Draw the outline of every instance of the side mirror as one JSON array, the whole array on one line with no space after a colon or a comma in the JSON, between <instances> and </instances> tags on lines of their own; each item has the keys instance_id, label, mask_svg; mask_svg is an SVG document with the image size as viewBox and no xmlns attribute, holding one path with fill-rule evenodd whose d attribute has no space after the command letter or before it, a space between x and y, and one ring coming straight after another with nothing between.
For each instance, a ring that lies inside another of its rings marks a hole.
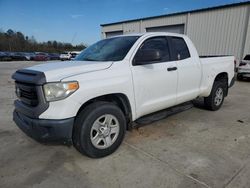
<instances>
[{"instance_id":1,"label":"side mirror","mask_svg":"<svg viewBox=\"0 0 250 188\"><path fill-rule=\"evenodd\" d=\"M150 49L141 50L143 49L139 50L135 56L133 61L134 65L141 65L152 64L152 62L154 62L161 61L162 59L162 52L160 50Z\"/></svg>"}]
</instances>

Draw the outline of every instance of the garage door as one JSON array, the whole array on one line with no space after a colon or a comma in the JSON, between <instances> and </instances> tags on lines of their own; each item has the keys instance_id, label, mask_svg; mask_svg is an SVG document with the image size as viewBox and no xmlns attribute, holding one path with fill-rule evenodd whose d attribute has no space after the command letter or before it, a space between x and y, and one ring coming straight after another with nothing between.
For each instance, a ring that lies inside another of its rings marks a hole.
<instances>
[{"instance_id":1,"label":"garage door","mask_svg":"<svg viewBox=\"0 0 250 188\"><path fill-rule=\"evenodd\" d=\"M123 35L123 31L121 30L117 31L107 32L104 34L106 34L106 38L108 38L119 35Z\"/></svg>"},{"instance_id":2,"label":"garage door","mask_svg":"<svg viewBox=\"0 0 250 188\"><path fill-rule=\"evenodd\" d=\"M149 32L168 32L175 33L184 34L184 24L179 24L181 25L172 25L164 26L154 27L146 28L146 31Z\"/></svg>"}]
</instances>

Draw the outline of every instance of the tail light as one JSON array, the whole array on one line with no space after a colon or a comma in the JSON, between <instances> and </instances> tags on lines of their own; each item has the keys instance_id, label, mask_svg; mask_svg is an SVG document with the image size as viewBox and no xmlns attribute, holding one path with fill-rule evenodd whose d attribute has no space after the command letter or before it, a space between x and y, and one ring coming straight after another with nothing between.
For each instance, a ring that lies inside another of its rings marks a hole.
<instances>
[{"instance_id":1,"label":"tail light","mask_svg":"<svg viewBox=\"0 0 250 188\"><path fill-rule=\"evenodd\" d=\"M240 62L239 66L244 66L248 63L243 62Z\"/></svg>"}]
</instances>

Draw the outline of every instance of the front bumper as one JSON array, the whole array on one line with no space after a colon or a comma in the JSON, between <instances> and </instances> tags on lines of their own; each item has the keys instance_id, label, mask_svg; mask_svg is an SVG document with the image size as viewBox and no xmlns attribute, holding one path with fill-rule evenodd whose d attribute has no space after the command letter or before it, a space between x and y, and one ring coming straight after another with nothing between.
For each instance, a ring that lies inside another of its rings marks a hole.
<instances>
[{"instance_id":1,"label":"front bumper","mask_svg":"<svg viewBox=\"0 0 250 188\"><path fill-rule=\"evenodd\" d=\"M59 143L69 145L73 144L72 143L72 129L73 131L74 118L70 118L61 120L37 119L33 119L26 116L21 113L14 111L13 114L13 119L19 128L29 136L34 139L40 142L47 143Z\"/></svg>"}]
</instances>

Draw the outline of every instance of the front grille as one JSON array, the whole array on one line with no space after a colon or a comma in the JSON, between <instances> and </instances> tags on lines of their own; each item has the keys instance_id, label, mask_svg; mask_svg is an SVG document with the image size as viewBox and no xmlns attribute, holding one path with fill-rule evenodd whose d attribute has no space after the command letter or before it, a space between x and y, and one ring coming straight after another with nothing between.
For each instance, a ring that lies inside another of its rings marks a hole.
<instances>
[{"instance_id":1,"label":"front grille","mask_svg":"<svg viewBox=\"0 0 250 188\"><path fill-rule=\"evenodd\" d=\"M36 86L34 84L30 84L24 83L16 82L16 92L17 96L21 101L23 103L28 106L32 106L33 107L37 106L39 102L37 92Z\"/></svg>"},{"instance_id":2,"label":"front grille","mask_svg":"<svg viewBox=\"0 0 250 188\"><path fill-rule=\"evenodd\" d=\"M15 81L16 87L16 93L18 97L18 100L15 100L14 104L15 106L15 111L19 112L28 117L33 118L39 118L39 117L42 113L48 109L49 105L49 104L45 99L43 92L42 85L46 83L46 77L44 73L38 71L26 69L20 69L22 70L17 70L12 76L12 77Z\"/></svg>"}]
</instances>

